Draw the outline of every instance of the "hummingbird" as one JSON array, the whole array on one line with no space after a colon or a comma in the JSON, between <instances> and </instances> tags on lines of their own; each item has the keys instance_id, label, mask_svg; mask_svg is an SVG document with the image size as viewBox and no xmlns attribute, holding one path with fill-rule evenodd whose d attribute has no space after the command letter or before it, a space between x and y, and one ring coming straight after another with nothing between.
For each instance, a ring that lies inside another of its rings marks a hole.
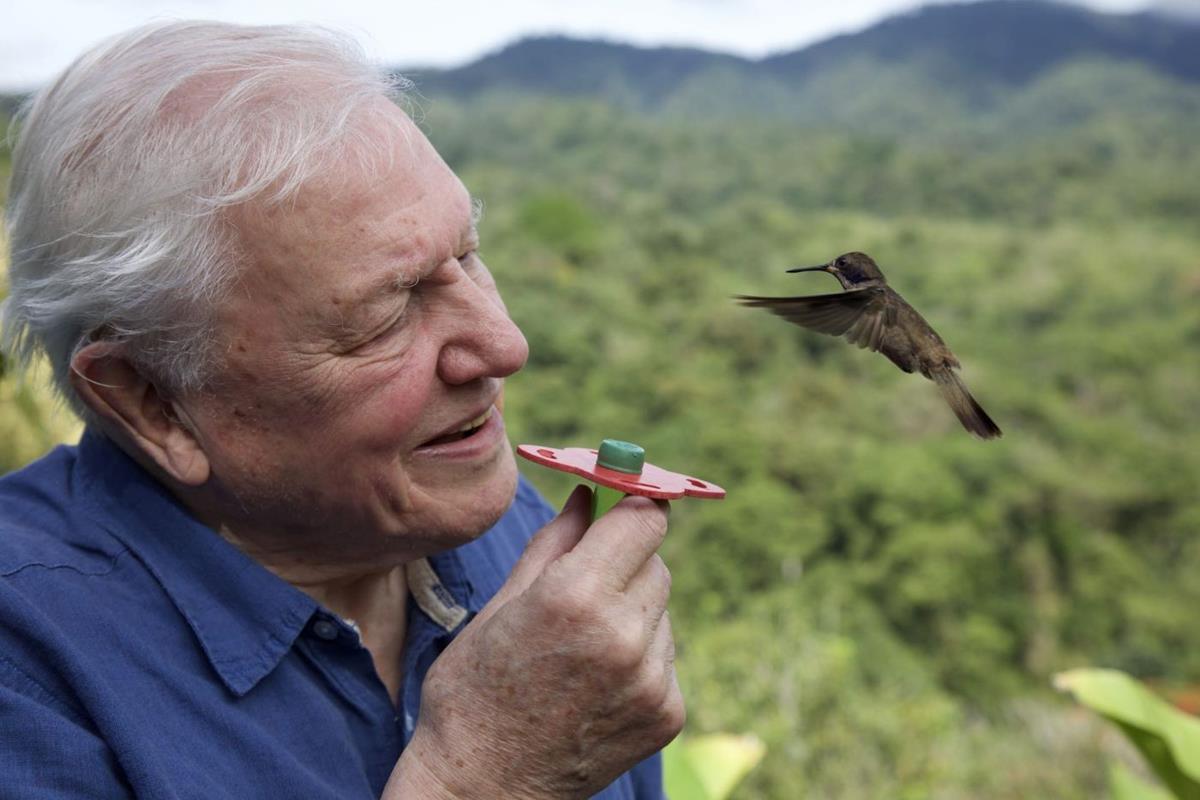
<instances>
[{"instance_id":1,"label":"hummingbird","mask_svg":"<svg viewBox=\"0 0 1200 800\"><path fill-rule=\"evenodd\" d=\"M862 348L881 353L906 373L918 372L936 384L947 402L966 430L983 440L1001 436L1001 430L970 393L956 372L960 363L942 339L923 317L890 286L876 262L866 253L849 252L823 265L788 269L789 273L826 271L838 279L844 291L839 293L786 297L736 296L744 306L763 308L793 323L828 335L841 336Z\"/></svg>"}]
</instances>

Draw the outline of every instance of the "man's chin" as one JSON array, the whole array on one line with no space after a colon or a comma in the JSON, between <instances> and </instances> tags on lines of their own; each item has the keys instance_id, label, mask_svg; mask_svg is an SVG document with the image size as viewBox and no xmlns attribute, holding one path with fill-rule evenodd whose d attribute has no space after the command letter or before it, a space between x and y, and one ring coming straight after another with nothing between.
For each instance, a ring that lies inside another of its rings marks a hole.
<instances>
[{"instance_id":1,"label":"man's chin","mask_svg":"<svg viewBox=\"0 0 1200 800\"><path fill-rule=\"evenodd\" d=\"M516 492L518 473L514 458L509 450L486 478L476 481L464 481L465 485L446 488L444 525L440 532L454 547L477 539L493 527L512 505Z\"/></svg>"}]
</instances>

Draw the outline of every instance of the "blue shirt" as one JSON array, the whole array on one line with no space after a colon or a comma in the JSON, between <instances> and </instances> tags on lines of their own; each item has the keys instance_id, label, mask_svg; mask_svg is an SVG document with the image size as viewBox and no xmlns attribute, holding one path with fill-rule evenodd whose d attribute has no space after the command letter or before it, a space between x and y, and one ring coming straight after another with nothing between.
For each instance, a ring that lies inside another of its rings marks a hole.
<instances>
[{"instance_id":1,"label":"blue shirt","mask_svg":"<svg viewBox=\"0 0 1200 800\"><path fill-rule=\"evenodd\" d=\"M394 705L352 626L258 564L187 513L160 483L99 434L86 433L78 447L60 447L39 461L0 480L0 798L276 798L378 798L418 718L421 682L436 657L503 583L530 536L554 513L523 479L512 506L495 526L476 541L412 565L402 698ZM635 767L596 797L608 800L662 798L660 761L655 757Z\"/></svg>"}]
</instances>

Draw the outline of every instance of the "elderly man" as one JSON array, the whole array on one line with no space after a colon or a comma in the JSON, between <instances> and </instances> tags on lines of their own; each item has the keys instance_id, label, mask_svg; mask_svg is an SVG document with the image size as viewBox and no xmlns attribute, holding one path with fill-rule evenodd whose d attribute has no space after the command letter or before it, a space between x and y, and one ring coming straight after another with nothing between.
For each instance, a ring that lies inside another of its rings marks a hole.
<instances>
[{"instance_id":1,"label":"elderly man","mask_svg":"<svg viewBox=\"0 0 1200 800\"><path fill-rule=\"evenodd\" d=\"M577 490L557 517L518 476L499 408L502 380L522 366L528 351L480 257L475 203L419 130L389 97L390 85L338 36L298 29L173 22L130 32L85 55L35 98L20 123L8 213L12 284L3 315L5 345L21 362L47 355L62 393L88 423L83 439L0 481L0 796L195 798L642 798L662 796L656 752L677 733L684 720L666 606L670 578L655 551L666 532L665 506L630 497L588 528L586 490Z\"/></svg>"}]
</instances>

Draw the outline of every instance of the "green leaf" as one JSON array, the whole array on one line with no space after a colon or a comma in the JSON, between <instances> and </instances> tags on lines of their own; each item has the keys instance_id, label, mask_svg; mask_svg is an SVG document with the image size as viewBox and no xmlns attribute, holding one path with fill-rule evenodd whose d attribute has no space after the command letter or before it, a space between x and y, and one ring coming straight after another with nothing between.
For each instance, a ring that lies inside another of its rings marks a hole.
<instances>
[{"instance_id":1,"label":"green leaf","mask_svg":"<svg viewBox=\"0 0 1200 800\"><path fill-rule=\"evenodd\" d=\"M1058 689L1071 692L1077 700L1117 724L1136 746L1160 778L1180 800L1200 800L1200 721L1172 707L1135 680L1120 671L1099 669L1079 669L1058 674L1053 681Z\"/></svg>"},{"instance_id":2,"label":"green leaf","mask_svg":"<svg viewBox=\"0 0 1200 800\"><path fill-rule=\"evenodd\" d=\"M1114 762L1109 764L1109 787L1112 800L1172 800L1172 795L1163 789L1146 781L1118 762Z\"/></svg>"},{"instance_id":3,"label":"green leaf","mask_svg":"<svg viewBox=\"0 0 1200 800\"><path fill-rule=\"evenodd\" d=\"M672 800L710 800L710 797L695 767L681 738L676 738L662 751L664 775L664 786L666 794Z\"/></svg>"},{"instance_id":4,"label":"green leaf","mask_svg":"<svg viewBox=\"0 0 1200 800\"><path fill-rule=\"evenodd\" d=\"M663 751L665 784L668 796L674 800L725 800L734 788L761 760L766 751L763 743L753 735L713 734L702 736L678 738Z\"/></svg>"}]
</instances>

